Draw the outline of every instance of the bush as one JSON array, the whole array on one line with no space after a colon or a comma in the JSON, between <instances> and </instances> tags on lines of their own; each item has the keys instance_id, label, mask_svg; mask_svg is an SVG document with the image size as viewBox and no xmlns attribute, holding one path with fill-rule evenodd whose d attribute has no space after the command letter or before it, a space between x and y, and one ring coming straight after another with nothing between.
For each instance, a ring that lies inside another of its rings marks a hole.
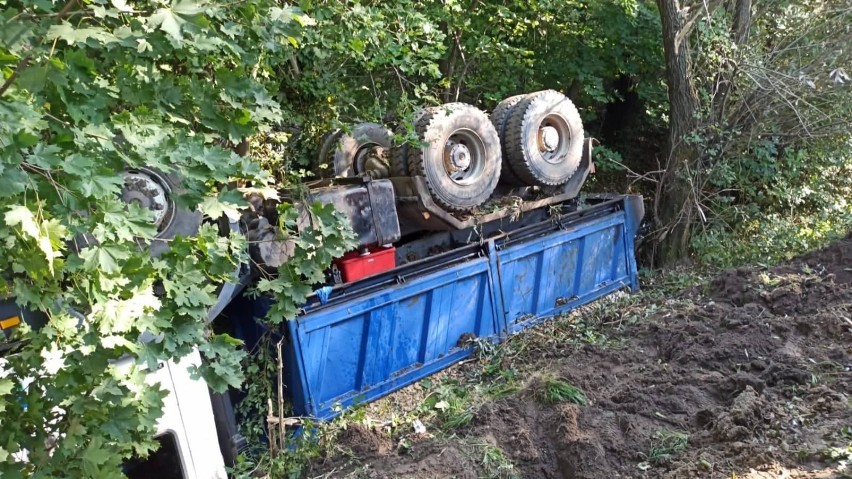
<instances>
[{"instance_id":1,"label":"bush","mask_svg":"<svg viewBox=\"0 0 852 479\"><path fill-rule=\"evenodd\" d=\"M755 262L769 264L790 259L806 251L820 247L834 239L844 236L852 227L852 139L842 142L831 142L810 145L804 148L781 148L778 142L767 140L752 149L749 156L724 160L714 171L711 180L717 193L711 203L712 219L694 238L692 244L697 258L700 262L721 267L728 267Z\"/></svg>"}]
</instances>

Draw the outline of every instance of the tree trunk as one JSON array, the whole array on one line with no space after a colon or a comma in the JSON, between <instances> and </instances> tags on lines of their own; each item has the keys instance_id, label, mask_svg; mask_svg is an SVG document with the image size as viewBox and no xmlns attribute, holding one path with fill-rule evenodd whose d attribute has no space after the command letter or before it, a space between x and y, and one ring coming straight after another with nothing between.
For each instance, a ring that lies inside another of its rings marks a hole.
<instances>
[{"instance_id":1,"label":"tree trunk","mask_svg":"<svg viewBox=\"0 0 852 479\"><path fill-rule=\"evenodd\" d=\"M699 101L691 78L687 20L682 17L679 0L657 0L661 19L670 109L669 114L670 128L666 151L665 172L658 184L654 206L659 234L657 238L658 254L653 255L656 263L668 265L681 261L687 257L691 227L697 206L690 175L698 164L699 150L695 145L687 141L688 136L696 130Z\"/></svg>"},{"instance_id":2,"label":"tree trunk","mask_svg":"<svg viewBox=\"0 0 852 479\"><path fill-rule=\"evenodd\" d=\"M732 38L735 44L739 46L744 44L748 39L749 34L752 21L752 0L737 0L734 7L734 20L732 30Z\"/></svg>"},{"instance_id":3,"label":"tree trunk","mask_svg":"<svg viewBox=\"0 0 852 479\"><path fill-rule=\"evenodd\" d=\"M440 92L441 101L445 103L449 103L453 101L454 93L453 85L459 53L458 46L455 35L456 33L449 28L448 22L441 22L440 27L449 42L448 49L448 57L439 61L438 66L443 78L447 83L446 87Z\"/></svg>"},{"instance_id":4,"label":"tree trunk","mask_svg":"<svg viewBox=\"0 0 852 479\"><path fill-rule=\"evenodd\" d=\"M733 83L737 74L739 59L730 59L722 65L716 79L716 84L711 107L712 121L719 125L726 124L726 119L729 94L733 88ZM736 46L742 47L748 39L752 20L752 0L735 0L731 12L733 19L731 30L731 39Z\"/></svg>"}]
</instances>

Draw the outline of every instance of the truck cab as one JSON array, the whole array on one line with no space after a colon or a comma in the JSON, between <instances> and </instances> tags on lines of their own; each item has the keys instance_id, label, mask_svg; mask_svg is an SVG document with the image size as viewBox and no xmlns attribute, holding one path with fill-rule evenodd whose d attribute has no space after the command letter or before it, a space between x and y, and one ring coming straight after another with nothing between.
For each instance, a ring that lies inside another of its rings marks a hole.
<instances>
[{"instance_id":1,"label":"truck cab","mask_svg":"<svg viewBox=\"0 0 852 479\"><path fill-rule=\"evenodd\" d=\"M200 354L196 351L179 361L160 361L157 371L149 371L147 379L150 384L159 384L168 394L164 400L163 415L158 422L155 438L159 443L159 448L144 459L133 459L125 462L123 472L131 479L155 478L160 479L225 479L227 475L224 460L220 451L215 421L208 386L202 379L192 379L189 368L201 362Z\"/></svg>"},{"instance_id":2,"label":"truck cab","mask_svg":"<svg viewBox=\"0 0 852 479\"><path fill-rule=\"evenodd\" d=\"M157 385L167 392L163 405L163 416L158 420L155 438L160 446L146 458L136 458L125 461L122 472L132 479L225 479L227 475L224 460L220 450L216 424L208 385L201 379L192 379L190 368L201 364L201 354L196 350L179 361L160 361L155 369L147 373L146 382L152 386ZM46 319L35 313L19 309L11 298L0 301L0 337L6 340L0 342L0 378L10 373L4 366L7 357L15 354L23 344L19 341L10 340L10 331L25 321L31 324L43 324ZM115 364L118 369L131 367L135 359L124 357ZM13 460L25 464L28 460L28 454L24 452L13 455Z\"/></svg>"}]
</instances>

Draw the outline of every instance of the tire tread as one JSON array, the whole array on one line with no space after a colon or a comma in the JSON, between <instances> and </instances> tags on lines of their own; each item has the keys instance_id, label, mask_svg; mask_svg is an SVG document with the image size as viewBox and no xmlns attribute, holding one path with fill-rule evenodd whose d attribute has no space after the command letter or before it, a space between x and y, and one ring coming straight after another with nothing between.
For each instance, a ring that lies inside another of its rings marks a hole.
<instances>
[{"instance_id":1,"label":"tire tread","mask_svg":"<svg viewBox=\"0 0 852 479\"><path fill-rule=\"evenodd\" d=\"M556 95L563 96L554 90L543 90L529 95L518 104L511 113L506 124L505 141L505 162L509 164L511 169L518 179L529 185L556 186L562 183L535 175L530 164L532 152L528 151L525 139L525 126L532 122L532 109L536 102L548 101L547 96ZM565 97L567 107L571 114L579 118L579 114L572 102ZM574 174L579 166L579 161L575 161L571 163L572 169L564 174L568 178ZM571 140L583 142L582 135L583 131L581 126L580 133L581 138Z\"/></svg>"}]
</instances>

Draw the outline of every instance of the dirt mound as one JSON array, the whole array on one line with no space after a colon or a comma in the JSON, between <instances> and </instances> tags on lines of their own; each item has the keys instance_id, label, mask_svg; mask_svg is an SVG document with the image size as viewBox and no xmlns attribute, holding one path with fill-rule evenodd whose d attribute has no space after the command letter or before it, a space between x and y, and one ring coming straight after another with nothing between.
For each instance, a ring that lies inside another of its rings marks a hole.
<instances>
[{"instance_id":1,"label":"dirt mound","mask_svg":"<svg viewBox=\"0 0 852 479\"><path fill-rule=\"evenodd\" d=\"M373 429L357 423L347 425L339 437L339 442L349 448L351 453L360 456L382 456L388 454L393 448L389 438Z\"/></svg>"},{"instance_id":2,"label":"dirt mound","mask_svg":"<svg viewBox=\"0 0 852 479\"><path fill-rule=\"evenodd\" d=\"M742 307L751 304L766 307L775 315L809 314L824 308L825 305L840 301L848 301L851 293L848 286L852 281L852 234L827 248L804 255L786 264L770 269L740 268L724 272L711 283L710 296L717 300L729 302L735 306Z\"/></svg>"},{"instance_id":3,"label":"dirt mound","mask_svg":"<svg viewBox=\"0 0 852 479\"><path fill-rule=\"evenodd\" d=\"M741 268L725 272L705 286L688 291L681 297L654 304L655 313L631 326L605 331L609 342L572 348L551 348L548 353L516 359L518 373L535 377L544 371L580 388L585 394L584 404L548 403L535 394L536 380L524 382L526 389L512 395L483 403L468 426L431 439L426 437L402 451L388 437L377 447L356 432L342 438L341 447L358 446L358 460L343 467L339 459L329 458L317 471L340 470L334 477L515 477L579 479L651 477L680 478L851 477L852 471L843 469L843 460L852 460L852 425L852 236L829 247L773 268ZM501 450L510 466L501 473L489 467L481 445Z\"/></svg>"}]
</instances>

